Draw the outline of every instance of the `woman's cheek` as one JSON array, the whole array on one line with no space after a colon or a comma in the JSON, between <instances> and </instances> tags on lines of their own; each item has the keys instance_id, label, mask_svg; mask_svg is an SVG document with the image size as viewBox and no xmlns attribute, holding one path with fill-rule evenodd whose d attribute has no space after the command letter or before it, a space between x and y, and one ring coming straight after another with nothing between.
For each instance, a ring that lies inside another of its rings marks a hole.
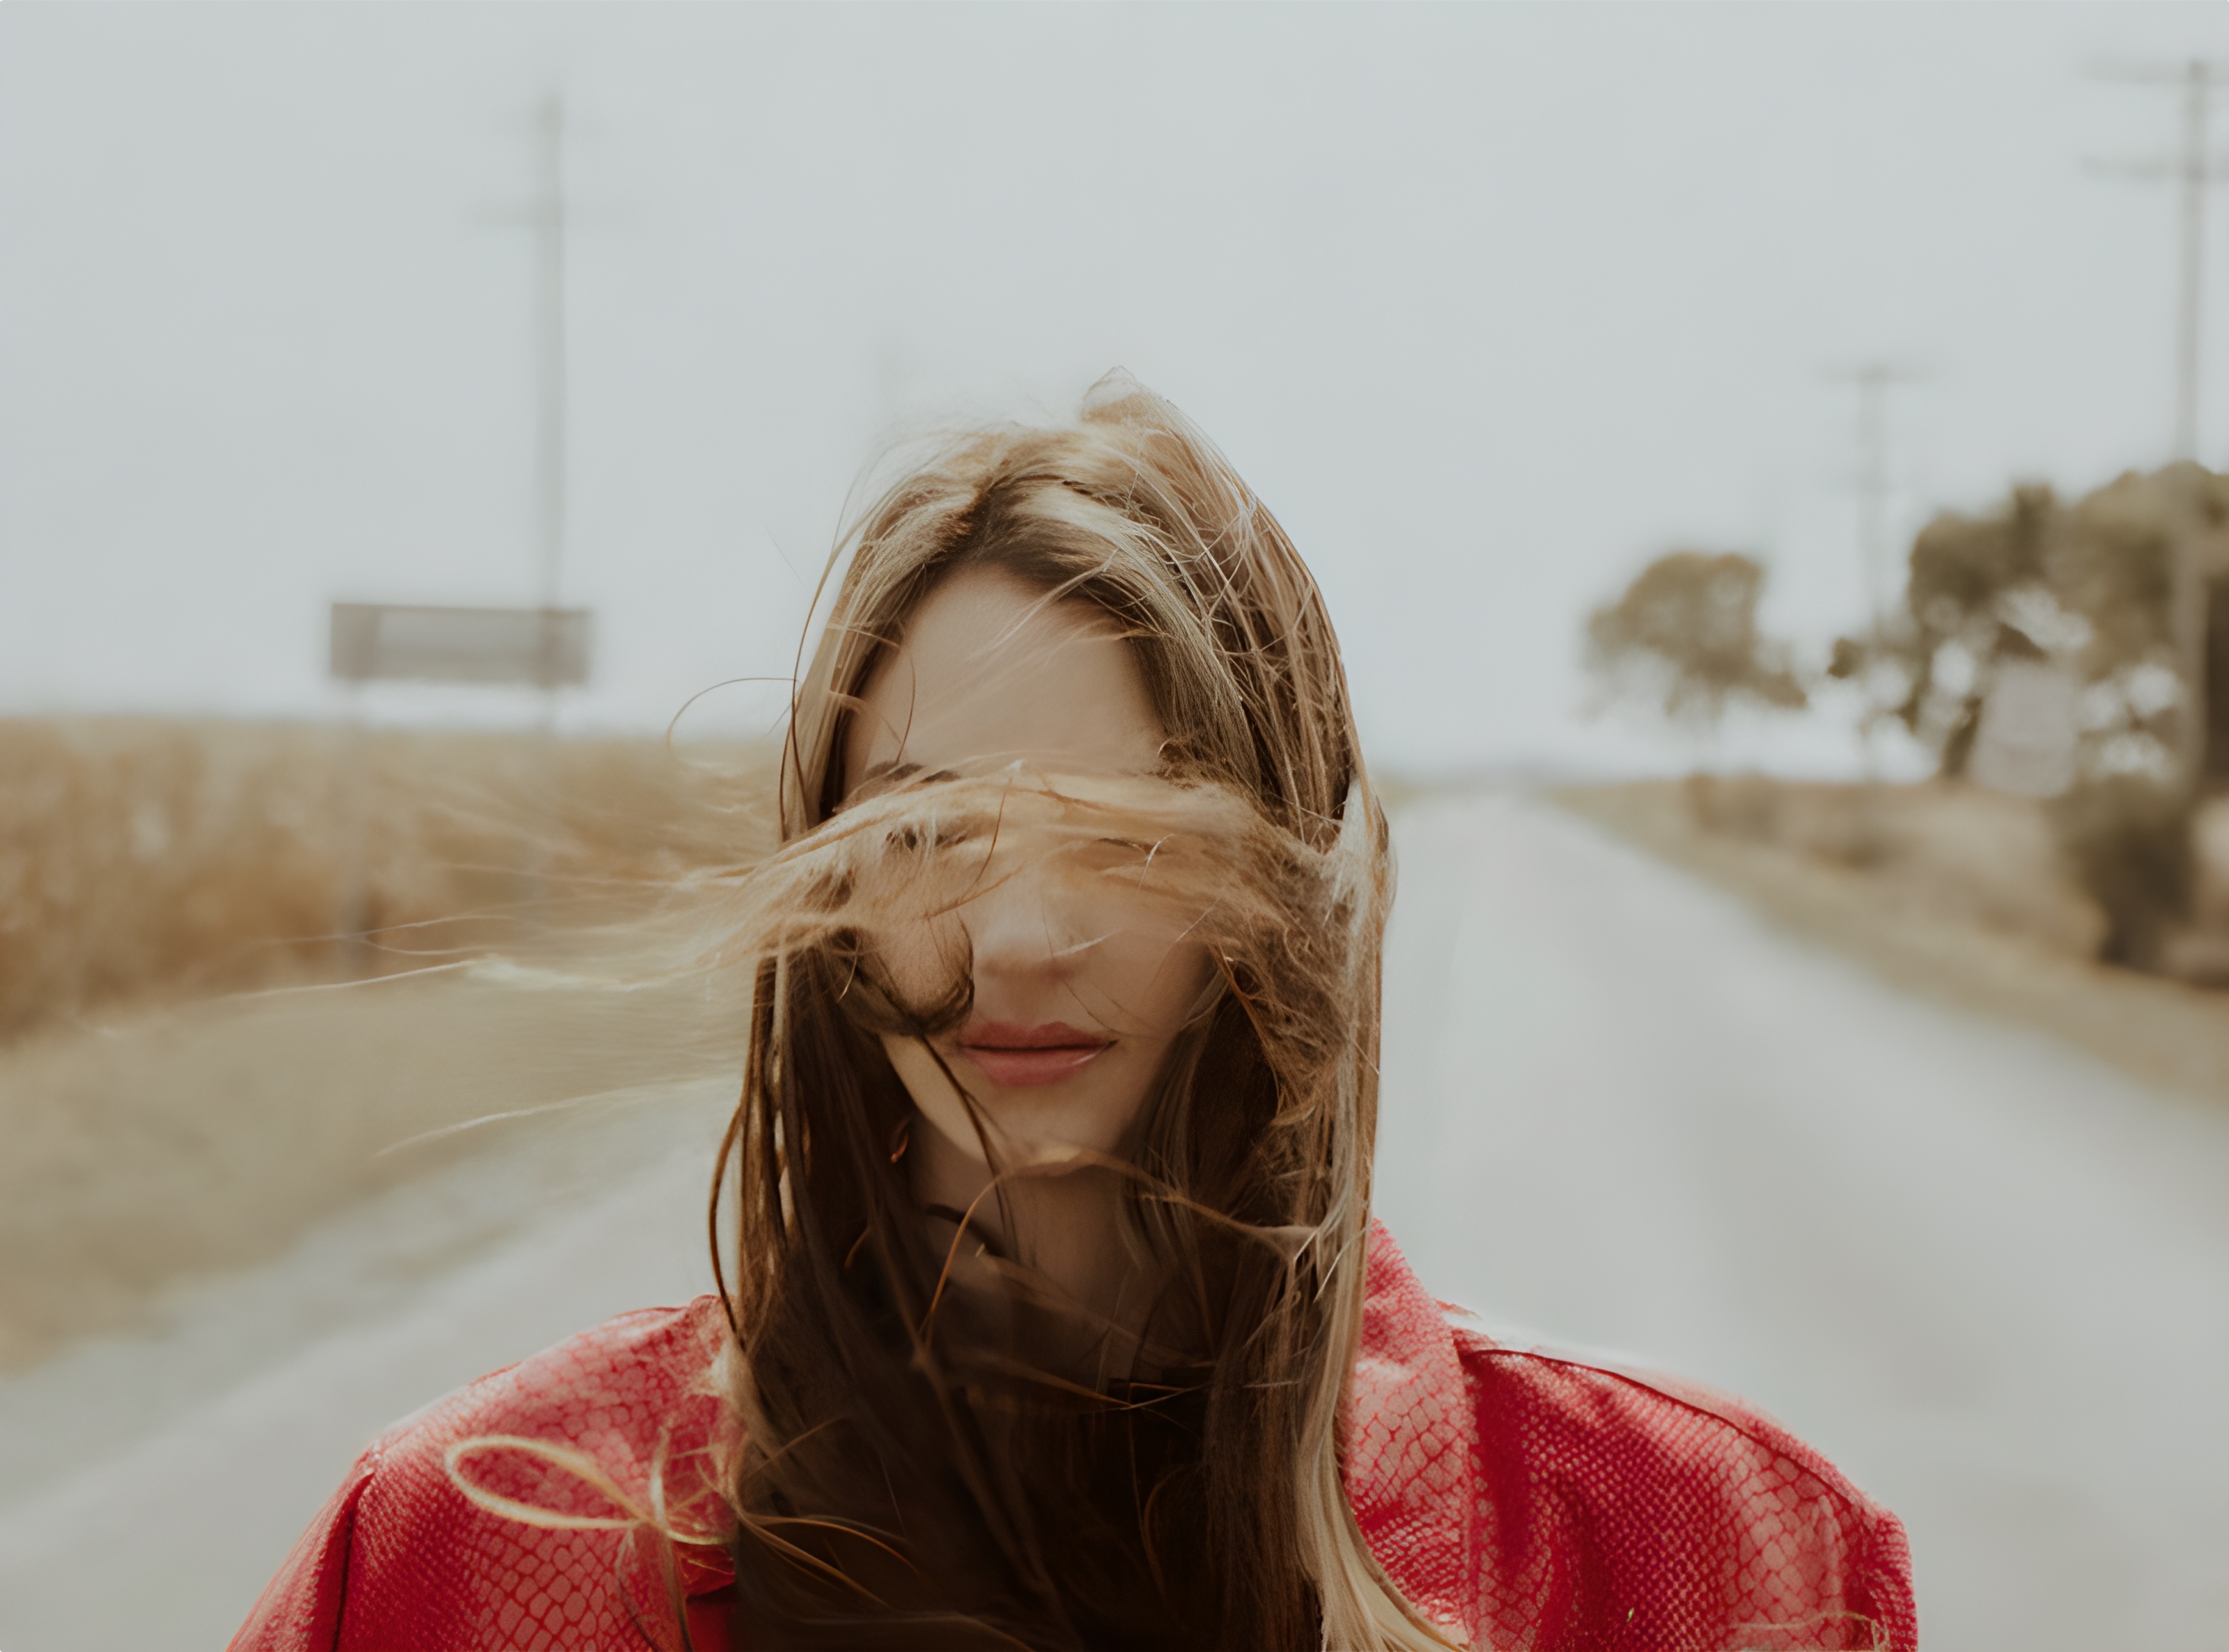
<instances>
[{"instance_id":1,"label":"woman's cheek","mask_svg":"<svg viewBox=\"0 0 2229 1652\"><path fill-rule=\"evenodd\" d=\"M1116 1007L1110 1024L1124 1024L1134 1034L1159 1040L1173 1037L1200 1006L1212 979L1211 962L1205 947L1166 934L1127 935L1119 948L1109 948L1105 993Z\"/></svg>"},{"instance_id":2,"label":"woman's cheek","mask_svg":"<svg viewBox=\"0 0 2229 1652\"><path fill-rule=\"evenodd\" d=\"M1167 987L1169 1014L1172 1032L1203 1009L1217 976L1209 948L1196 942L1184 941L1171 946L1164 970Z\"/></svg>"}]
</instances>

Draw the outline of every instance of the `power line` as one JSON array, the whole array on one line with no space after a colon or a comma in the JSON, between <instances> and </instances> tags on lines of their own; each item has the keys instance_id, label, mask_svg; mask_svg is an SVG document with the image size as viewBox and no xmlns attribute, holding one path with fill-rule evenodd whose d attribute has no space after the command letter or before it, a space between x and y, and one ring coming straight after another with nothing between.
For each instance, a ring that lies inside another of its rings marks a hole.
<instances>
[{"instance_id":1,"label":"power line","mask_svg":"<svg viewBox=\"0 0 2229 1652\"><path fill-rule=\"evenodd\" d=\"M2229 179L2229 159L2207 152L2211 92L2229 83L2229 65L2194 57L2183 61L2107 65L2092 71L2099 79L2181 89L2182 98L2181 154L2172 159L2091 161L2093 173L2135 181L2171 180L2180 184L2181 281L2176 350L2175 457L2189 460L2197 457L2206 192L2209 186Z\"/></svg>"}]
</instances>

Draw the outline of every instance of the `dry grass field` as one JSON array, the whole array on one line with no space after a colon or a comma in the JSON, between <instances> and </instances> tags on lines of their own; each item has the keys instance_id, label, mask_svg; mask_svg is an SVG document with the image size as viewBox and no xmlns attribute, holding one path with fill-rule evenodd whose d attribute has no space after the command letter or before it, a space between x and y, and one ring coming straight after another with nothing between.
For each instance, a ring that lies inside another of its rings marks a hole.
<instances>
[{"instance_id":1,"label":"dry grass field","mask_svg":"<svg viewBox=\"0 0 2229 1652\"><path fill-rule=\"evenodd\" d=\"M254 987L395 971L626 914L678 871L753 854L768 839L765 754L725 751L691 763L652 741L357 731L327 726L87 719L0 721L0 1038L98 1012Z\"/></svg>"},{"instance_id":2,"label":"dry grass field","mask_svg":"<svg viewBox=\"0 0 2229 1652\"><path fill-rule=\"evenodd\" d=\"M1627 803L1660 820L1673 813L1713 839L1787 852L1806 861L1859 874L1877 897L1896 909L2027 939L2054 953L2086 960L2097 952L2104 922L2094 903L2069 875L2043 808L2036 800L1955 782L1875 787L1783 781L1756 775L1692 776L1673 789L1647 786L1616 788Z\"/></svg>"},{"instance_id":3,"label":"dry grass field","mask_svg":"<svg viewBox=\"0 0 2229 1652\"><path fill-rule=\"evenodd\" d=\"M469 1122L721 1070L723 1013L698 983L637 987L568 966L624 951L630 928L684 872L751 858L770 840L768 765L763 754L724 752L692 764L653 742L351 732L320 727L91 720L0 723L0 1368L20 1367L77 1337L127 1327L177 1282L274 1257L326 1214L443 1160L504 1144L505 1125L442 1135Z\"/></svg>"},{"instance_id":4,"label":"dry grass field","mask_svg":"<svg viewBox=\"0 0 2229 1652\"><path fill-rule=\"evenodd\" d=\"M1554 794L1560 804L1738 895L1780 921L1853 955L1914 990L1975 1011L2026 1023L2077 1045L2144 1080L2187 1095L2229 1102L2229 993L2096 963L2093 954L2104 920L2061 864L2039 804L1947 782L1875 787L1808 784L1744 777L1571 787ZM2193 952L2211 953L2229 924L2229 834L2217 809L2200 814L2198 924L2183 940Z\"/></svg>"},{"instance_id":5,"label":"dry grass field","mask_svg":"<svg viewBox=\"0 0 2229 1652\"><path fill-rule=\"evenodd\" d=\"M722 1077L738 1064L723 1050L698 992L678 987L628 991L574 977L499 966L305 988L140 1012L95 1032L50 1027L0 1051L0 1372L22 1368L83 1336L133 1329L173 1286L275 1258L315 1225L368 1196L461 1160L479 1158L500 1179L512 1154L536 1149L545 1135L654 1099L671 1081Z\"/></svg>"}]
</instances>

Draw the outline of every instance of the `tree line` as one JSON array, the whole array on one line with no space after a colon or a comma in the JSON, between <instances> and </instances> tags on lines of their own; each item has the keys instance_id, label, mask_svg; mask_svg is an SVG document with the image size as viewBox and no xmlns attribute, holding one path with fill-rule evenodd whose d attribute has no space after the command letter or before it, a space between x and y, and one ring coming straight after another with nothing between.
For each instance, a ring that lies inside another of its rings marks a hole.
<instances>
[{"instance_id":1,"label":"tree line","mask_svg":"<svg viewBox=\"0 0 2229 1652\"><path fill-rule=\"evenodd\" d=\"M1706 737L1737 704L1778 713L1803 711L1828 681L1855 689L1861 725L1897 724L1929 755L1939 778L1967 776L1989 700L2017 667L2043 667L2064 678L2072 710L2065 778L2046 805L2070 866L2108 916L2103 953L2110 961L2155 968L2167 935L2188 916L2194 887L2190 824L2200 800L2229 779L2229 478L2184 463L2149 473L2132 472L2072 501L2041 485L2018 485L1988 511L1938 513L1911 543L1899 593L1876 624L1836 639L1824 658L1806 663L1794 646L1765 632L1757 615L1767 575L1761 561L1745 552L1677 550L1658 557L1584 622L1584 662L1604 698L1647 704L1694 736Z\"/></svg>"}]
</instances>

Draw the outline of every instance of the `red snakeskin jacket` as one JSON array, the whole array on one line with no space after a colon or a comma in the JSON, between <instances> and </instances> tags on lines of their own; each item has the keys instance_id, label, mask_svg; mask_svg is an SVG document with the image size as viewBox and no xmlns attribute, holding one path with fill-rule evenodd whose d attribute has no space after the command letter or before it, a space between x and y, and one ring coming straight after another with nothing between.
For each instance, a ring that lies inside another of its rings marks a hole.
<instances>
[{"instance_id":1,"label":"red snakeskin jacket","mask_svg":"<svg viewBox=\"0 0 2229 1652\"><path fill-rule=\"evenodd\" d=\"M1381 1226L1372 1231L1365 1323L1346 1450L1347 1492L1372 1552L1405 1597L1460 1644L1534 1652L1732 1652L1733 1649L1846 1649L1911 1652L1917 1631L1903 1528L1808 1448L1741 1404L1663 1379L1501 1346L1426 1294ZM231 1645L241 1652L475 1652L495 1649L679 1649L662 1557L674 1554L696 1647L724 1649L730 1576L718 1539L722 1506L706 1469L725 1410L706 1372L726 1333L716 1299L629 1314L479 1382L389 1431L367 1450L297 1546ZM459 1441L506 1439L455 1458L484 1501L460 1494L448 1466ZM671 1546L649 1538L639 1516L660 1514L667 1530L710 1540ZM536 1514L540 1524L498 1513L503 1498Z\"/></svg>"}]
</instances>

